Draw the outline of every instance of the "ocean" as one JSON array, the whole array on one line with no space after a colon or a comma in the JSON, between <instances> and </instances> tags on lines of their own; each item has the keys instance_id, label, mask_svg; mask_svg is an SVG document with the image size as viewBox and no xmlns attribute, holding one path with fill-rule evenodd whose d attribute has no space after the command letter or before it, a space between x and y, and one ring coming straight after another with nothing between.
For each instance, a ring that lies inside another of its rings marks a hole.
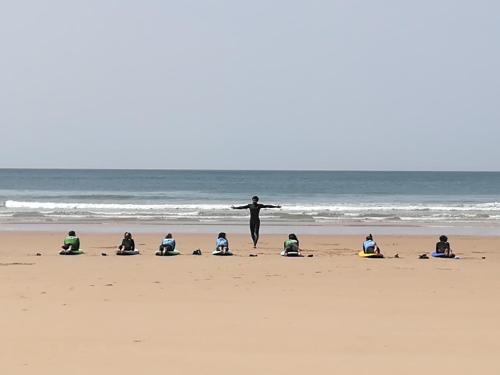
<instances>
[{"instance_id":1,"label":"ocean","mask_svg":"<svg viewBox=\"0 0 500 375\"><path fill-rule=\"evenodd\" d=\"M276 225L339 226L367 225L416 226L469 225L500 226L500 172L373 172L351 171L223 171L169 170L52 170L0 169L0 223L107 223L124 222L164 224L208 224L213 223L244 224L248 222L248 212L244 210L232 210L230 205L241 205L249 203L253 195L259 195L261 203L282 205L282 209L266 209L261 211L261 221Z\"/></svg>"}]
</instances>

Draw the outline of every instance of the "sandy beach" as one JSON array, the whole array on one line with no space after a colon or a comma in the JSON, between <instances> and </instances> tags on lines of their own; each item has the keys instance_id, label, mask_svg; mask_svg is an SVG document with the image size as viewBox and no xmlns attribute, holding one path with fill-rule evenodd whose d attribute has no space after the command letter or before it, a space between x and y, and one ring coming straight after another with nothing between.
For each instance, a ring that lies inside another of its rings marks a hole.
<instances>
[{"instance_id":1,"label":"sandy beach","mask_svg":"<svg viewBox=\"0 0 500 375\"><path fill-rule=\"evenodd\" d=\"M315 257L288 259L277 256L284 236L264 235L257 250L252 250L248 235L230 235L229 239L236 256L224 258L209 256L215 238L208 235L180 234L175 237L183 256L155 258L154 253L162 234L138 234L134 239L144 255L131 257L117 257L112 254L121 237L116 234L80 234L86 255L65 258L56 254L63 237L61 233L2 232L0 236L0 296L2 305L0 361L3 374L81 374L96 373L119 374L257 374L423 374L499 374L500 330L497 320L500 315L499 237L454 237L449 239L460 260L418 259L418 254L431 250L436 240L434 236L381 236L375 238L388 258L381 260L360 259L356 255L362 239L358 236L299 236L305 253ZM189 255L196 247L203 250L202 257ZM109 257L100 256L104 250Z\"/></svg>"},{"instance_id":2,"label":"sandy beach","mask_svg":"<svg viewBox=\"0 0 500 375\"><path fill-rule=\"evenodd\" d=\"M2 55L0 74L0 375L500 375L500 48L500 1L97 1L49 1L2 1L0 20ZM180 256L155 256L163 239L171 231ZM226 233L233 256L212 256L219 232ZM371 232L384 257L359 254ZM293 232L299 241L288 243L287 251L299 244L302 256L281 257L284 243ZM58 255L64 243L83 251L71 256ZM441 236L439 256L451 249L457 258L431 257ZM122 247L130 256L116 255L126 231L133 234L134 244L126 234Z\"/></svg>"}]
</instances>

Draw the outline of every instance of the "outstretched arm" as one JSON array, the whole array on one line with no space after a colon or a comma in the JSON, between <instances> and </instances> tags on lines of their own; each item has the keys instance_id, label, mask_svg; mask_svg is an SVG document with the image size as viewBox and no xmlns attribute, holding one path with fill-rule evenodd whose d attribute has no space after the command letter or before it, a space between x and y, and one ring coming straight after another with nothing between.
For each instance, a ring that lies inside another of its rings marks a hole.
<instances>
[{"instance_id":1,"label":"outstretched arm","mask_svg":"<svg viewBox=\"0 0 500 375\"><path fill-rule=\"evenodd\" d=\"M262 205L262 208L281 208L281 206L279 205Z\"/></svg>"},{"instance_id":2,"label":"outstretched arm","mask_svg":"<svg viewBox=\"0 0 500 375\"><path fill-rule=\"evenodd\" d=\"M232 209L248 209L249 207L248 203L247 205L241 206L231 206Z\"/></svg>"}]
</instances>

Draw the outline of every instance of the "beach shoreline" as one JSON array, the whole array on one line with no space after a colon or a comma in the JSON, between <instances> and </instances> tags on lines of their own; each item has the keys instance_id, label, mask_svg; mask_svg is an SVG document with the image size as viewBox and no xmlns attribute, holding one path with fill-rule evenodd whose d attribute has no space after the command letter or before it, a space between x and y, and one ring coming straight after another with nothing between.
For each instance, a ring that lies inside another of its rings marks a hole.
<instances>
[{"instance_id":1,"label":"beach shoreline","mask_svg":"<svg viewBox=\"0 0 500 375\"><path fill-rule=\"evenodd\" d=\"M438 236L442 234L474 236L483 237L500 236L500 226L473 224L465 225L449 224L419 225L413 224L404 225L384 224L384 223L337 225L301 223L270 223L263 220L261 226L261 234L284 235L291 233L311 235L341 235L354 235L363 236L371 232L375 234L384 235L429 235ZM167 231L185 234L214 234L220 231L237 234L245 234L249 233L248 223L228 223L224 222L202 223L148 223L134 221L118 222L69 221L56 223L36 222L31 223L17 222L11 222L0 224L0 233L11 232L34 232L51 233L66 232L70 230L91 234L96 233L122 233L126 231L148 234L160 234Z\"/></svg>"}]
</instances>

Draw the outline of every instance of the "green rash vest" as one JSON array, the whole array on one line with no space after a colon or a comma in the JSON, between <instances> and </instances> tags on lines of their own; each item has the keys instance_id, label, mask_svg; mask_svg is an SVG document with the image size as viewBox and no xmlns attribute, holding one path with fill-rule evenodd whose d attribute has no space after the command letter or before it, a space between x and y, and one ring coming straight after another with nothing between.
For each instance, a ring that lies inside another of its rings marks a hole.
<instances>
[{"instance_id":1,"label":"green rash vest","mask_svg":"<svg viewBox=\"0 0 500 375\"><path fill-rule=\"evenodd\" d=\"M284 241L284 247L285 249L289 247L294 244L297 245L297 241L295 240L289 240L291 239Z\"/></svg>"},{"instance_id":2,"label":"green rash vest","mask_svg":"<svg viewBox=\"0 0 500 375\"><path fill-rule=\"evenodd\" d=\"M80 242L78 237L74 236L67 236L64 241L64 245L70 245L71 247L71 251L78 251L80 246Z\"/></svg>"}]
</instances>

